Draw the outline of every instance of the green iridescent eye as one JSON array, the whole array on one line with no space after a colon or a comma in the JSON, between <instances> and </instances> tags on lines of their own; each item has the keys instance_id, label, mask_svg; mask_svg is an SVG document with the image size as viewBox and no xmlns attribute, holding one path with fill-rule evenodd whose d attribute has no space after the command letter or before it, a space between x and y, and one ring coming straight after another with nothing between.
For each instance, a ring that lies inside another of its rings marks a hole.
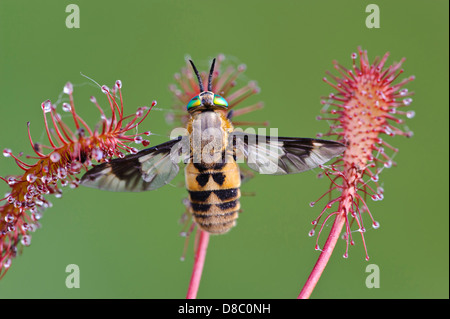
<instances>
[{"instance_id":1,"label":"green iridescent eye","mask_svg":"<svg viewBox=\"0 0 450 319\"><path fill-rule=\"evenodd\" d=\"M200 96L196 96L190 100L187 105L187 110L191 109L191 108L200 106L201 105L201 101L199 97Z\"/></svg>"},{"instance_id":2,"label":"green iridescent eye","mask_svg":"<svg viewBox=\"0 0 450 319\"><path fill-rule=\"evenodd\" d=\"M218 106L225 107L227 108L228 106L228 102L221 96L216 94L214 95L214 99L213 101L214 105Z\"/></svg>"}]
</instances>

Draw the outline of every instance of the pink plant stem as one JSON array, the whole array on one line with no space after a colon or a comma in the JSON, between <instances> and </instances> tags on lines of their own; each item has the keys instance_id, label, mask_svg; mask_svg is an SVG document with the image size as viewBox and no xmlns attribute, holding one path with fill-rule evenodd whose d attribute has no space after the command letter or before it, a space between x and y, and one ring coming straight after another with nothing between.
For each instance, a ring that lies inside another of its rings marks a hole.
<instances>
[{"instance_id":1,"label":"pink plant stem","mask_svg":"<svg viewBox=\"0 0 450 319\"><path fill-rule=\"evenodd\" d=\"M346 220L345 215L342 211L336 215L334 223L327 239L323 249L314 267L303 288L298 297L298 299L308 299L313 291L325 268L331 256Z\"/></svg>"},{"instance_id":2,"label":"pink plant stem","mask_svg":"<svg viewBox=\"0 0 450 319\"><path fill-rule=\"evenodd\" d=\"M199 229L200 233L197 250L195 254L195 259L194 263L193 270L187 294L186 299L196 299L197 294L201 278L205 260L206 256L206 253L209 241L209 233Z\"/></svg>"}]
</instances>

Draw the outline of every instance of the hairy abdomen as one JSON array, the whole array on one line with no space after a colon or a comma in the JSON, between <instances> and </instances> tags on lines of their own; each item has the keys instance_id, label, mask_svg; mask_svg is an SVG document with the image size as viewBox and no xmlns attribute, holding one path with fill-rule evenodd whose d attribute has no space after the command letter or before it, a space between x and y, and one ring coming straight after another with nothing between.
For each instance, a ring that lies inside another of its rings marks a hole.
<instances>
[{"instance_id":1,"label":"hairy abdomen","mask_svg":"<svg viewBox=\"0 0 450 319\"><path fill-rule=\"evenodd\" d=\"M222 234L227 232L235 225L240 207L240 173L238 165L232 158L228 158L228 162L222 163L217 163L209 165L188 163L185 168L186 186L189 193L189 198L194 219L200 228L210 233Z\"/></svg>"}]
</instances>

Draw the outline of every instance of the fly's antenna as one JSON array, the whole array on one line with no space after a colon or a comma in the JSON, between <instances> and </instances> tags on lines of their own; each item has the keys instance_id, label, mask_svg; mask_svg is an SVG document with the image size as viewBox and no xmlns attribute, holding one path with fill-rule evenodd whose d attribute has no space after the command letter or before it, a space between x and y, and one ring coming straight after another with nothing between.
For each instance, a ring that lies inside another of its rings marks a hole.
<instances>
[{"instance_id":1,"label":"fly's antenna","mask_svg":"<svg viewBox=\"0 0 450 319\"><path fill-rule=\"evenodd\" d=\"M214 70L215 63L216 59L214 58L212 62L212 64L210 70L208 81L208 91L212 91L212 78Z\"/></svg>"},{"instance_id":2,"label":"fly's antenna","mask_svg":"<svg viewBox=\"0 0 450 319\"><path fill-rule=\"evenodd\" d=\"M191 64L194 71L197 77L199 84L200 92L203 92L204 90L202 80L199 73L192 60L189 59L190 64Z\"/></svg>"}]
</instances>

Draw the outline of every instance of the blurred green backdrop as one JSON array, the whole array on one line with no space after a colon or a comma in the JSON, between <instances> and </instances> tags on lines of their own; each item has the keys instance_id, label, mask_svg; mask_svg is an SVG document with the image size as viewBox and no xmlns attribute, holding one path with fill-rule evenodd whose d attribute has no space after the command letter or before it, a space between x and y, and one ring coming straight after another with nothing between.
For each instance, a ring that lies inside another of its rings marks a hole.
<instances>
[{"instance_id":1,"label":"blurred green backdrop","mask_svg":"<svg viewBox=\"0 0 450 319\"><path fill-rule=\"evenodd\" d=\"M140 128L160 134L151 138L152 145L165 141L170 128L163 119L173 100L168 88L188 53L203 70L210 59L220 53L247 64L246 80L256 80L263 91L251 101L264 101L267 107L244 118L259 121L267 120L285 136L312 136L327 129L326 122L314 120L321 110L320 98L333 90L321 80L327 70L332 70L332 59L351 67L350 55L361 45L372 59L390 50L389 64L406 56L404 76L415 75L417 79L406 87L415 93L412 108L418 115L405 123L414 133L412 140L399 137L389 138L389 143L401 149L395 160L399 165L384 171L380 178L386 194L384 201L368 203L381 228L368 230L366 238L371 260L366 262L359 237L347 260L341 257L345 249L344 241L339 242L332 258L312 296L316 298L448 298L449 269L448 258L448 152L448 1L376 1L380 9L380 29L370 29L365 26L367 1L170 1L76 1L80 9L80 29L66 29L66 6L74 1L21 1L1 0L0 5L0 147L30 153L25 122L30 121L35 141L46 142L40 103L48 98L55 102L67 81L74 83L77 111L94 126L99 115L88 99L93 94L105 105L102 93L79 73L87 74L101 84L112 85L116 79L122 80L127 114L156 99L162 111L154 111ZM66 189L61 199L49 198L54 203L41 220L42 228L33 234L32 243L13 263L10 270L0 283L0 298L185 298L193 261L192 241L185 262L180 262L185 240L178 235L181 227L177 222L184 209L181 202L187 194L184 188L167 186L156 191L136 194L117 194L82 188L75 190ZM314 249L315 238L309 238L310 223L320 211L320 205L311 209L308 204L328 189L328 180L315 178L318 171L290 176L258 176L243 186L244 192L256 192L256 197L244 197L238 225L229 234L211 238L198 298L293 298L297 296L319 254ZM366 265L378 264L381 273L379 290L365 288ZM81 270L80 289L68 289L65 285L67 264L77 264ZM20 173L11 158L0 158L0 175ZM9 188L3 184L0 191L6 192Z\"/></svg>"}]
</instances>

